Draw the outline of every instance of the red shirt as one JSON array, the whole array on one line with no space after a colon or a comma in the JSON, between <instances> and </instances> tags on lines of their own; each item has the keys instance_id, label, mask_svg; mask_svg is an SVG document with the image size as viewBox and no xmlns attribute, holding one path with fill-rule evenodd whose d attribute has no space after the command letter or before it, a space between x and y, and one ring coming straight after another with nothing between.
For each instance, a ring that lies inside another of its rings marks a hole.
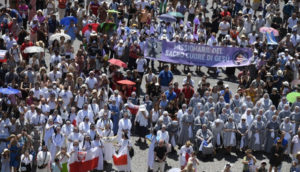
<instances>
[{"instance_id":1,"label":"red shirt","mask_svg":"<svg viewBox=\"0 0 300 172\"><path fill-rule=\"evenodd\" d=\"M28 43L24 42L21 46L21 50L23 58L26 59L28 58L28 54L24 53L25 48L35 45L30 41Z\"/></svg>"},{"instance_id":2,"label":"red shirt","mask_svg":"<svg viewBox=\"0 0 300 172\"><path fill-rule=\"evenodd\" d=\"M187 100L191 99L194 94L194 89L191 87L189 87L189 88L185 86L182 90L182 91L184 94L186 99L189 99Z\"/></svg>"},{"instance_id":3,"label":"red shirt","mask_svg":"<svg viewBox=\"0 0 300 172\"><path fill-rule=\"evenodd\" d=\"M227 12L223 11L219 14L223 17L230 16L231 16L230 12L228 10Z\"/></svg>"},{"instance_id":4,"label":"red shirt","mask_svg":"<svg viewBox=\"0 0 300 172\"><path fill-rule=\"evenodd\" d=\"M174 92L176 93L176 97L177 99L180 93L181 93L181 89L179 88L174 88Z\"/></svg>"},{"instance_id":5,"label":"red shirt","mask_svg":"<svg viewBox=\"0 0 300 172\"><path fill-rule=\"evenodd\" d=\"M91 10L94 15L98 16L98 10L100 5L97 3L91 2L90 7Z\"/></svg>"}]
</instances>

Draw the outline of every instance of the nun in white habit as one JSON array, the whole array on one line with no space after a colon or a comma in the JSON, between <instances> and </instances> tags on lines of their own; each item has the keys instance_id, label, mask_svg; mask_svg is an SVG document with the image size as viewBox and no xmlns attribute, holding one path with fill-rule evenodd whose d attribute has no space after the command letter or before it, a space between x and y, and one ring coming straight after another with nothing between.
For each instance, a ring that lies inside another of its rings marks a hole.
<instances>
[{"instance_id":1,"label":"nun in white habit","mask_svg":"<svg viewBox=\"0 0 300 172\"><path fill-rule=\"evenodd\" d=\"M103 170L103 157L104 159L103 154L104 146L103 142L100 138L100 135L98 134L95 135L95 139L96 140L92 141L92 148L100 147L99 148L99 156L98 165L96 169L97 170Z\"/></svg>"},{"instance_id":2,"label":"nun in white habit","mask_svg":"<svg viewBox=\"0 0 300 172\"><path fill-rule=\"evenodd\" d=\"M130 131L132 126L131 119L130 121L129 116L127 112L124 112L123 117L119 122L118 126L119 125L117 136L118 137L118 141L121 141L122 137L122 134L123 132L126 133L129 138L130 138Z\"/></svg>"},{"instance_id":3,"label":"nun in white habit","mask_svg":"<svg viewBox=\"0 0 300 172\"><path fill-rule=\"evenodd\" d=\"M112 160L112 156L114 152L113 141L114 141L113 134L113 130L112 132L110 124L108 124L104 127L106 128L98 134L103 138L104 152L103 151L104 155L104 161L108 162L108 161Z\"/></svg>"},{"instance_id":4,"label":"nun in white habit","mask_svg":"<svg viewBox=\"0 0 300 172\"><path fill-rule=\"evenodd\" d=\"M54 132L54 125L52 117L51 116L48 120L48 121L45 127L44 141L48 149L50 150L51 140L51 138Z\"/></svg>"},{"instance_id":5,"label":"nun in white habit","mask_svg":"<svg viewBox=\"0 0 300 172\"><path fill-rule=\"evenodd\" d=\"M56 127L56 129L54 130L56 130L54 134L53 132L52 139L51 137L52 143L50 149L52 160L54 160L57 153L58 152L59 152L64 143L64 138L62 134L61 133L61 129L60 127Z\"/></svg>"},{"instance_id":6,"label":"nun in white habit","mask_svg":"<svg viewBox=\"0 0 300 172\"><path fill-rule=\"evenodd\" d=\"M154 129L152 132L151 141L148 152L148 162L147 160L148 165L148 169L152 170L153 169L154 161L154 149L158 142L157 139L157 131Z\"/></svg>"}]
</instances>

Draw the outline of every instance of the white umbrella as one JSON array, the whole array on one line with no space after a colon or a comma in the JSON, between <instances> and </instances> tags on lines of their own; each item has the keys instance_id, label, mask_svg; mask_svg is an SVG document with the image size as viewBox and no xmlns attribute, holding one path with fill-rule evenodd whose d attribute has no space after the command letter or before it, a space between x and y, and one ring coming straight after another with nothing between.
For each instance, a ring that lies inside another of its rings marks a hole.
<instances>
[{"instance_id":1,"label":"white umbrella","mask_svg":"<svg viewBox=\"0 0 300 172\"><path fill-rule=\"evenodd\" d=\"M37 46L31 46L26 48L25 47L24 53L37 53L44 52L44 48Z\"/></svg>"},{"instance_id":2,"label":"white umbrella","mask_svg":"<svg viewBox=\"0 0 300 172\"><path fill-rule=\"evenodd\" d=\"M61 37L64 37L66 41L67 40L71 40L71 37L68 35L64 33L57 33L50 36L50 42L53 42L55 40L60 40Z\"/></svg>"}]
</instances>

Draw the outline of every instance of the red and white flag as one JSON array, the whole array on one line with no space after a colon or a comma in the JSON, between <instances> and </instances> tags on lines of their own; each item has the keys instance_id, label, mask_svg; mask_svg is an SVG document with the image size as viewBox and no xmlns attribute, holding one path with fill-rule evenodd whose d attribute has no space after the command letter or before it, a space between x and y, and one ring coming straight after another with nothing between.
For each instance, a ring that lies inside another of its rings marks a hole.
<instances>
[{"instance_id":1,"label":"red and white flag","mask_svg":"<svg viewBox=\"0 0 300 172\"><path fill-rule=\"evenodd\" d=\"M0 50L0 62L5 62L8 60L5 58L7 51L7 50Z\"/></svg>"},{"instance_id":2,"label":"red and white flag","mask_svg":"<svg viewBox=\"0 0 300 172\"><path fill-rule=\"evenodd\" d=\"M99 157L100 153L100 148L96 147L91 149L88 151L81 151L72 154L69 160L69 172L87 172L97 168L98 164Z\"/></svg>"},{"instance_id":3,"label":"red and white flag","mask_svg":"<svg viewBox=\"0 0 300 172\"><path fill-rule=\"evenodd\" d=\"M117 169L120 171L126 170L127 165L128 163L127 152L127 148L125 148L121 150L120 151L118 154L114 154L113 157L113 162Z\"/></svg>"},{"instance_id":4,"label":"red and white flag","mask_svg":"<svg viewBox=\"0 0 300 172\"><path fill-rule=\"evenodd\" d=\"M136 115L139 109L139 106L135 105L130 102L126 102L128 103L128 108L130 111L132 115Z\"/></svg>"}]
</instances>

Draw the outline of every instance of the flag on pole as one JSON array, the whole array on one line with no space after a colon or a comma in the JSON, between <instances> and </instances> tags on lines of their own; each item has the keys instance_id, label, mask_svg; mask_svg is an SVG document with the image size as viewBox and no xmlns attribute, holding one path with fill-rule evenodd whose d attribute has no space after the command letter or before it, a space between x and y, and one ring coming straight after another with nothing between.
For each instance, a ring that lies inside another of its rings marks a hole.
<instances>
[{"instance_id":1,"label":"flag on pole","mask_svg":"<svg viewBox=\"0 0 300 172\"><path fill-rule=\"evenodd\" d=\"M8 50L0 50L0 62L2 62L2 63L7 61L7 59L5 58L7 51Z\"/></svg>"},{"instance_id":2,"label":"flag on pole","mask_svg":"<svg viewBox=\"0 0 300 172\"><path fill-rule=\"evenodd\" d=\"M99 157L100 153L100 148L96 147L94 148L93 148L88 151L81 151L72 154L69 160L69 172L87 172L97 168L98 164Z\"/></svg>"}]
</instances>

